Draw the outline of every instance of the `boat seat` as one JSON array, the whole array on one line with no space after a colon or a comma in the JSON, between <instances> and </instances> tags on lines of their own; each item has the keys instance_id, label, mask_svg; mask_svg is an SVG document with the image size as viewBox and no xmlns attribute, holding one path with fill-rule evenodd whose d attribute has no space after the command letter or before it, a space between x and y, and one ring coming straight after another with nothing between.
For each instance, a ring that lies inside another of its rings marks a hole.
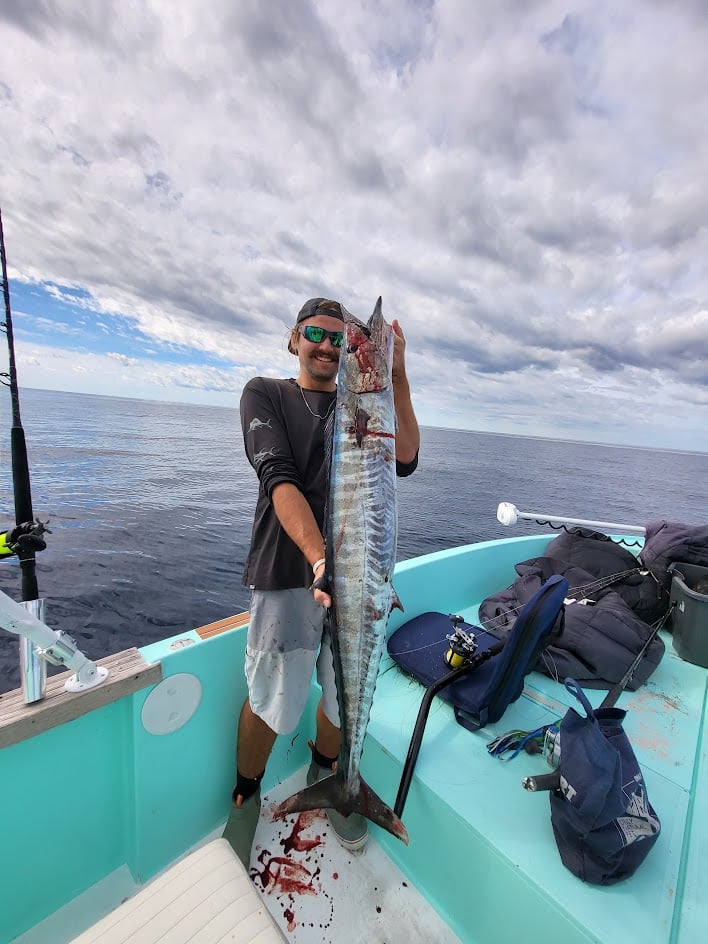
<instances>
[{"instance_id":1,"label":"boat seat","mask_svg":"<svg viewBox=\"0 0 708 944\"><path fill-rule=\"evenodd\" d=\"M243 865L227 842L220 838L209 843L185 857L93 926L74 939L73 944L170 944L254 944L282 944L286 939L269 913Z\"/></svg>"}]
</instances>

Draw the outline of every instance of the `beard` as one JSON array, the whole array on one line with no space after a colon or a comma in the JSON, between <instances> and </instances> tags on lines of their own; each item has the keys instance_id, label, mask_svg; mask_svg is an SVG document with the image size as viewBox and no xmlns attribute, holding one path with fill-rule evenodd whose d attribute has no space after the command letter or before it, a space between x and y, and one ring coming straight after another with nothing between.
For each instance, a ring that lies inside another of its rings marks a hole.
<instances>
[{"instance_id":1,"label":"beard","mask_svg":"<svg viewBox=\"0 0 708 944\"><path fill-rule=\"evenodd\" d=\"M336 379L339 360L338 356L330 357L318 356L314 354L302 359L302 365L307 375L315 381L320 382L328 382Z\"/></svg>"}]
</instances>

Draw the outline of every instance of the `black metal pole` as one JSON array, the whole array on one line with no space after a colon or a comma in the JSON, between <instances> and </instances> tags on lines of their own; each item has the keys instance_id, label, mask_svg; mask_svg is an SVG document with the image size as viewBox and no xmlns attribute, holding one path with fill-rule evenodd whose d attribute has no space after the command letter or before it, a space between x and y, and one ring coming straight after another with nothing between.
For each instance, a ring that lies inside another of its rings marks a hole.
<instances>
[{"instance_id":1,"label":"black metal pole","mask_svg":"<svg viewBox=\"0 0 708 944\"><path fill-rule=\"evenodd\" d=\"M401 819L410 787L430 709L433 699L438 692L469 671L470 665L464 665L452 670L427 687L420 706L404 766L394 807L394 812Z\"/></svg>"},{"instance_id":2,"label":"black metal pole","mask_svg":"<svg viewBox=\"0 0 708 944\"><path fill-rule=\"evenodd\" d=\"M434 697L442 690L464 675L468 673L501 651L504 646L504 642L500 641L489 648L473 656L469 661L447 673L427 687L420 706L404 766L394 807L395 814L401 819L410 787L431 705Z\"/></svg>"},{"instance_id":3,"label":"black metal pole","mask_svg":"<svg viewBox=\"0 0 708 944\"><path fill-rule=\"evenodd\" d=\"M0 254L2 269L2 282L5 310L4 328L7 336L9 355L9 368L8 377L12 407L11 454L16 524L34 521L32 504L29 468L24 430L21 423L9 289L2 222L2 215L0 210ZM38 589L36 577L35 552L30 549L17 549L22 575L22 600L26 601L38 599Z\"/></svg>"}]
</instances>

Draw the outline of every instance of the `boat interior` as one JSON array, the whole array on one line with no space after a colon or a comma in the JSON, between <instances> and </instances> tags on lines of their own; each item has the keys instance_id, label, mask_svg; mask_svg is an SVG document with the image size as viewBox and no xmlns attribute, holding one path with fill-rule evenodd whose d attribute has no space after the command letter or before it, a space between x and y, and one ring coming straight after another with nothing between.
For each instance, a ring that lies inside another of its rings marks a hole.
<instances>
[{"instance_id":1,"label":"boat interior","mask_svg":"<svg viewBox=\"0 0 708 944\"><path fill-rule=\"evenodd\" d=\"M47 944L129 941L290 941L485 942L690 942L706 939L705 864L708 860L708 823L702 815L708 795L708 764L704 739L708 671L681 659L664 631L665 655L646 686L622 695L618 706L627 710L625 725L663 829L656 844L633 877L607 888L584 884L562 865L551 828L548 793L524 791L522 779L550 771L543 756L522 754L509 761L490 756L486 746L495 737L513 729L530 731L561 718L575 701L561 682L532 671L523 692L498 721L472 733L456 723L451 706L434 699L402 818L411 838L408 846L374 825L364 853L348 854L338 845L321 811L276 819L273 807L303 784L319 691L314 681L306 712L292 736L278 738L264 781L264 801L244 895L255 895L240 931L236 919L214 920L218 905L192 903L193 930L177 919L179 902L221 867L225 884L238 882L239 867L219 839L231 800L237 715L247 692L242 670L247 614L103 660L112 673L105 685L81 695L67 695L53 676L44 702L24 707L18 692L0 696L0 796L4 815L0 867L0 943ZM542 554L549 535L535 535L442 551L397 565L394 584L406 611L392 614L389 631L427 610L459 615L474 625L481 600L513 581L515 563ZM393 807L424 689L383 656L361 767L369 785ZM172 904L160 904L163 923L157 937L147 894L173 888ZM130 912L130 937L119 937L119 919ZM185 933L164 931L169 916ZM597 707L606 691L586 692Z\"/></svg>"}]
</instances>

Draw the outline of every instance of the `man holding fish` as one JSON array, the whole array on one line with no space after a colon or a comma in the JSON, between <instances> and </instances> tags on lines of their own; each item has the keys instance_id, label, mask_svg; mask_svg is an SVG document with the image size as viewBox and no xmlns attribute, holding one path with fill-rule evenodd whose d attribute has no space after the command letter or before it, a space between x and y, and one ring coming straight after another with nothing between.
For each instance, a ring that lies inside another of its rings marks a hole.
<instances>
[{"instance_id":1,"label":"man holding fish","mask_svg":"<svg viewBox=\"0 0 708 944\"><path fill-rule=\"evenodd\" d=\"M245 386L240 405L246 453L261 483L243 582L253 589L246 653L247 697L238 722L237 777L231 812L224 834L247 866L260 808L260 782L277 735L293 731L304 709L314 668L323 693L316 714L316 737L307 782L316 793L323 777L337 789L298 807L328 806L328 817L340 841L352 851L363 847L369 833L360 809L401 836L405 830L370 815L371 792L357 774L361 737L346 720L360 709L345 710L344 739L341 732L335 672L343 688L341 643L346 634L369 633L370 627L353 626L342 608L346 594L336 589L347 576L332 547L325 548L324 534L345 527L325 505L339 501L338 486L356 489L346 478L340 455L350 445L368 478L367 493L392 494L385 508L359 506L353 532L367 514L375 516L374 528L384 523L391 534L376 543L374 566L364 560L365 551L352 563L374 574L387 596L364 603L363 610L385 610L384 629L390 607L396 603L389 579L395 556L395 490L386 485L392 475L410 475L416 468L420 438L405 369L405 339L397 320L386 326L379 301L367 327L356 319L338 302L318 297L303 304L290 334L288 349L300 361L297 379L254 378ZM381 625L372 628L372 666L347 666L345 672L375 674L380 653ZM330 777L341 749L347 753L348 779ZM353 393L355 412L348 418L343 388L372 389L372 394ZM334 456L329 459L335 406L340 429L335 434ZM361 706L364 730L371 704ZM332 634L325 619L332 612ZM342 551L342 535L335 538Z\"/></svg>"}]
</instances>

